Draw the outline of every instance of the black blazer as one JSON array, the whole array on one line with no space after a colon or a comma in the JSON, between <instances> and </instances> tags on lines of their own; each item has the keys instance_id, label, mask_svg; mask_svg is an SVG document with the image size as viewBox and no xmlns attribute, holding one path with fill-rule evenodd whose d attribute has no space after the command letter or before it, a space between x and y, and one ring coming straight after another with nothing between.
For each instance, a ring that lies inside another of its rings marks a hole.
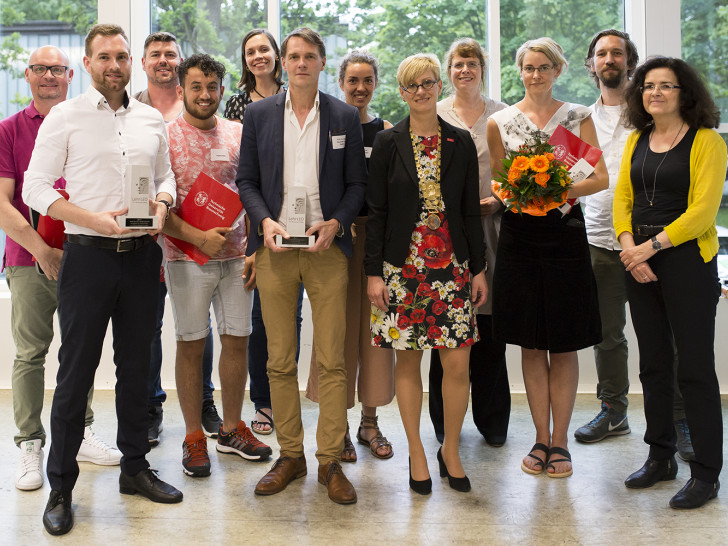
<instances>
[{"instance_id":1,"label":"black blazer","mask_svg":"<svg viewBox=\"0 0 728 546\"><path fill-rule=\"evenodd\" d=\"M369 212L366 227L366 246L365 271L368 276L383 276L383 260L399 267L404 266L409 250L410 241L419 214L419 183L409 130L409 116L393 127L377 134L370 159L366 196ZM442 134L441 187L450 234L458 262L470 261L470 271L474 276L485 268L485 246L479 206L479 172L477 152L470 133L446 123L438 116Z\"/></svg>"}]
</instances>

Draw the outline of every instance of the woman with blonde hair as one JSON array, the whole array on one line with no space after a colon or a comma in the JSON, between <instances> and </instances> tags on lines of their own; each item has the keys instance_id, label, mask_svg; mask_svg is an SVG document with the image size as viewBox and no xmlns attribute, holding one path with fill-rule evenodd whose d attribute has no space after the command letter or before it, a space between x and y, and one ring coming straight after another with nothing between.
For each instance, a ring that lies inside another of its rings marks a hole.
<instances>
[{"instance_id":1,"label":"woman with blonde hair","mask_svg":"<svg viewBox=\"0 0 728 546\"><path fill-rule=\"evenodd\" d=\"M408 441L410 461L410 486L416 493L429 494L432 486L419 428L423 394L420 367L423 349L438 348L443 363L444 441L437 455L441 477L447 477L451 488L465 492L472 488L459 456L459 438L469 394L468 363L470 346L479 339L473 309L486 301L485 252L478 200L478 161L476 149L468 132L454 127L437 116L437 100L442 88L439 62L434 55L417 54L402 60L397 73L400 95L409 108L409 116L392 128L378 133L372 151L367 189L368 218L365 267L372 310L372 342L376 346L396 349L395 388L399 408Z\"/></svg>"},{"instance_id":2,"label":"woman with blonde hair","mask_svg":"<svg viewBox=\"0 0 728 546\"><path fill-rule=\"evenodd\" d=\"M505 212L502 222L493 283L493 317L495 338L521 347L522 367L528 401L536 431L536 442L522 463L522 471L531 474L539 474L546 470L549 477L560 478L572 475L571 457L567 448L569 427L579 376L577 350L594 345L602 339L595 280L592 271L583 215L578 203L565 213L556 208L543 216ZM588 107L556 100L552 95L554 83L568 66L561 47L549 37L525 42L517 51L516 61L525 89L525 98L512 106L494 114L488 122L487 135L493 172L502 171L504 157L535 136L546 142L559 124L592 145L598 147L596 132ZM608 187L608 177L604 161L600 159L592 176L571 185L567 197L575 198L597 192Z\"/></svg>"}]
</instances>

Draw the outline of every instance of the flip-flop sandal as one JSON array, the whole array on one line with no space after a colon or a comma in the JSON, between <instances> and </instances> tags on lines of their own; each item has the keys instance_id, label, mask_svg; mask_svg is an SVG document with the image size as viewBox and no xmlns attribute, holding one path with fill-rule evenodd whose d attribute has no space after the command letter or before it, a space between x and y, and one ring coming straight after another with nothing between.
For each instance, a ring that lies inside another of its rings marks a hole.
<instances>
[{"instance_id":1,"label":"flip-flop sandal","mask_svg":"<svg viewBox=\"0 0 728 546\"><path fill-rule=\"evenodd\" d=\"M354 445L350 437L350 433L348 423L347 424L347 429L344 441L345 444L341 456L341 462L350 462L352 463L357 461L357 453Z\"/></svg>"},{"instance_id":2,"label":"flip-flop sandal","mask_svg":"<svg viewBox=\"0 0 728 546\"><path fill-rule=\"evenodd\" d=\"M393 451L391 443L382 435L377 423L378 423L378 416L370 417L362 414L359 428L357 434L357 439L360 444L365 445L369 448L374 457L385 460L391 458L393 455ZM367 441L362 435L362 429L376 430L376 434L371 440ZM381 447L389 447L389 451L386 455L382 455L378 452Z\"/></svg>"},{"instance_id":3,"label":"flip-flop sandal","mask_svg":"<svg viewBox=\"0 0 728 546\"><path fill-rule=\"evenodd\" d=\"M549 478L565 478L570 476L574 473L572 467L567 471L556 474L555 470L554 463L565 462L571 462L571 457L569 452L565 449L558 447L552 447L548 453L548 463L546 467L547 471L550 468L554 470L553 474L546 471ZM563 456L564 458L551 460L551 454L555 454Z\"/></svg>"},{"instance_id":4,"label":"flip-flop sandal","mask_svg":"<svg viewBox=\"0 0 728 546\"><path fill-rule=\"evenodd\" d=\"M545 464L544 460L537 456L533 454L533 451L539 450L549 454L549 447L541 443L535 443L529 452L528 457L535 459L537 462L537 468L533 469L528 467L523 463L521 465L521 469L525 472L532 475L536 475L541 474L544 470Z\"/></svg>"},{"instance_id":5,"label":"flip-flop sandal","mask_svg":"<svg viewBox=\"0 0 728 546\"><path fill-rule=\"evenodd\" d=\"M269 435L273 432L274 428L274 422L272 416L266 412L262 410L257 410L257 412L263 415L269 421L257 421L255 420L251 421L251 428L256 434L263 435ZM267 430L261 430L256 427L260 425L269 425L271 429Z\"/></svg>"}]
</instances>

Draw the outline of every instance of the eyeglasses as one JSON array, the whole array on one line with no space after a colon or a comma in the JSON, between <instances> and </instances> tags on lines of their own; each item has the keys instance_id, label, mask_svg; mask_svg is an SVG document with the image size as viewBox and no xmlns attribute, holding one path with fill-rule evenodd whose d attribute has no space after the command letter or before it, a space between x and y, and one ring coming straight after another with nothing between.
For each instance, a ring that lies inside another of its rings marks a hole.
<instances>
[{"instance_id":1,"label":"eyeglasses","mask_svg":"<svg viewBox=\"0 0 728 546\"><path fill-rule=\"evenodd\" d=\"M537 71L541 74L547 73L554 69L554 65L543 65L536 67L528 65L522 68L522 71L528 74L532 74Z\"/></svg>"},{"instance_id":2,"label":"eyeglasses","mask_svg":"<svg viewBox=\"0 0 728 546\"><path fill-rule=\"evenodd\" d=\"M415 95L421 86L424 90L429 90L433 88L437 82L437 80L431 80L427 79L420 84L412 83L406 86L400 86L403 90L411 94Z\"/></svg>"},{"instance_id":3,"label":"eyeglasses","mask_svg":"<svg viewBox=\"0 0 728 546\"><path fill-rule=\"evenodd\" d=\"M483 63L478 62L474 61L468 62L458 62L454 64L449 64L450 68L460 71L466 67L470 70L476 70L480 67L484 66Z\"/></svg>"},{"instance_id":4,"label":"eyeglasses","mask_svg":"<svg viewBox=\"0 0 728 546\"><path fill-rule=\"evenodd\" d=\"M53 76L58 77L62 76L65 74L69 67L60 65L49 66L45 65L35 64L28 67L36 76L41 77L45 75L49 69Z\"/></svg>"},{"instance_id":5,"label":"eyeglasses","mask_svg":"<svg viewBox=\"0 0 728 546\"><path fill-rule=\"evenodd\" d=\"M657 89L662 93L670 93L674 89L680 89L681 87L677 85L666 83L654 84L648 83L643 86L639 87L641 94L652 93Z\"/></svg>"}]
</instances>

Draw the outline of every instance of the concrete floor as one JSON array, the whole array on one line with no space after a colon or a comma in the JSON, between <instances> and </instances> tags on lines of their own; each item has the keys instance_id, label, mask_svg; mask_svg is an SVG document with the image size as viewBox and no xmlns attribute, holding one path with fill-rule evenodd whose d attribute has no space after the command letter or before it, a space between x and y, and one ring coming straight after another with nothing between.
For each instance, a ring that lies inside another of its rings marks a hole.
<instances>
[{"instance_id":1,"label":"concrete floor","mask_svg":"<svg viewBox=\"0 0 728 546\"><path fill-rule=\"evenodd\" d=\"M292 483L283 493L269 497L255 497L252 489L272 463L250 463L235 456L218 454L209 441L213 476L205 479L191 479L181 472L181 445L185 431L174 391L169 392L161 444L150 452L149 459L164 479L184 491L185 501L177 505L158 505L139 497L122 496L118 492L118 469L84 464L74 493L75 527L66 537L54 538L45 532L40 519L50 490L47 484L36 492L21 492L13 486L18 453L11 439L14 433L10 391L0 391L0 412L7 417L0 423L3 438L0 454L6 463L0 468L0 544L72 543L77 544L185 544L189 543L278 544L377 544L393 542L403 544L638 544L728 544L728 481L718 498L699 510L684 512L669 509L667 502L689 477L689 467L680 461L678 479L641 491L625 489L623 479L643 464L648 450L641 439L645 428L640 395L632 396L629 418L633 433L590 445L569 443L574 463L574 476L560 480L528 475L520 470L520 462L533 443L534 431L524 394L515 394L508 441L502 448L487 447L467 415L462 440L463 461L474 488L467 494L452 491L438 475L435 457L438 445L425 411L421 425L433 480L433 494L424 498L408 489L406 441L395 403L380 410L382 432L392 441L396 455L388 461L377 460L357 444L359 462L343 466L358 491L358 504L339 506L327 499L325 488L317 483L315 452L316 405L302 399L309 475ZM96 391L96 431L109 442L114 438L115 421L113 391ZM578 395L571 430L592 419L599 406L592 395ZM358 407L348 412L353 429L358 421ZM724 397L724 425L728 423L728 398ZM253 406L246 402L244 417L250 419ZM267 437L277 456L277 444L274 435ZM52 393L47 392L46 407L49 412Z\"/></svg>"}]
</instances>

